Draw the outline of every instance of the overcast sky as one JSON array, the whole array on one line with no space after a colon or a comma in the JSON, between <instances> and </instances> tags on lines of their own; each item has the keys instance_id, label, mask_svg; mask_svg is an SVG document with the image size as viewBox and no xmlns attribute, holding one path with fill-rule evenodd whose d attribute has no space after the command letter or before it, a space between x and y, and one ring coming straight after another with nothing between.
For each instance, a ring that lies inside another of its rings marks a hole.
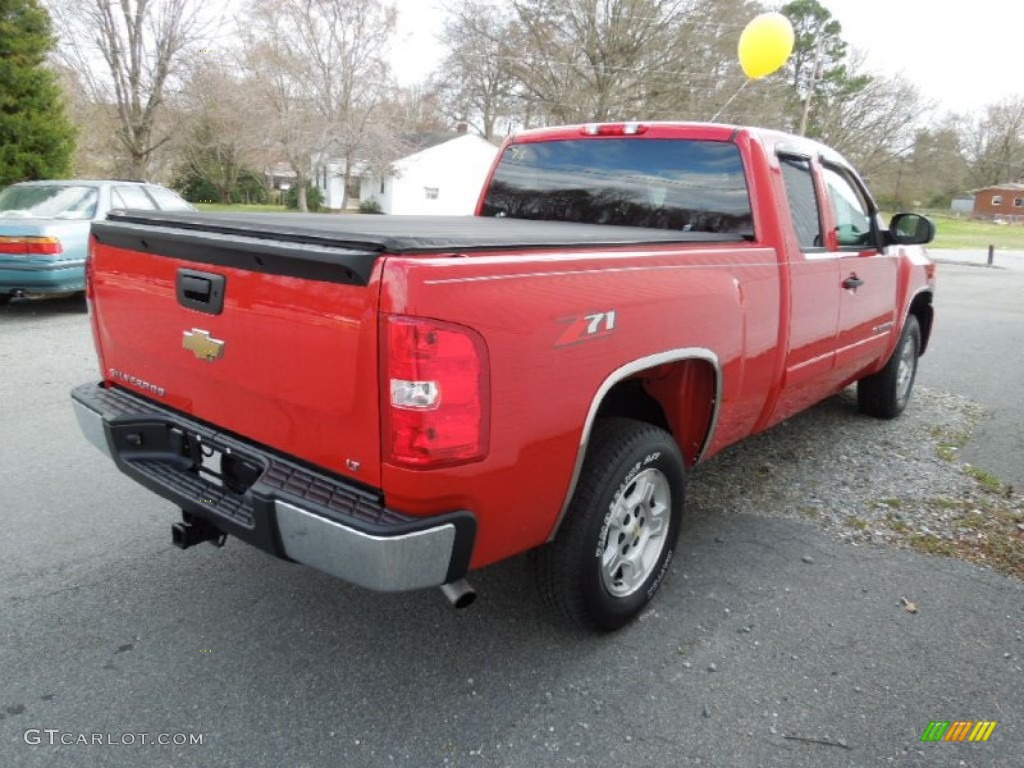
<instances>
[{"instance_id":1,"label":"overcast sky","mask_svg":"<svg viewBox=\"0 0 1024 768\"><path fill-rule=\"evenodd\" d=\"M906 76L941 111L974 112L987 105L1024 92L1024 79L1017 74L1019 53L1024 46L1019 14L1020 0L971 0L965 3L946 3L939 0L819 0L842 23L844 40L865 53L871 70ZM393 60L396 75L405 86L416 82L438 65L443 52L436 38L442 23L439 0L395 0L399 11L398 41Z\"/></svg>"}]
</instances>

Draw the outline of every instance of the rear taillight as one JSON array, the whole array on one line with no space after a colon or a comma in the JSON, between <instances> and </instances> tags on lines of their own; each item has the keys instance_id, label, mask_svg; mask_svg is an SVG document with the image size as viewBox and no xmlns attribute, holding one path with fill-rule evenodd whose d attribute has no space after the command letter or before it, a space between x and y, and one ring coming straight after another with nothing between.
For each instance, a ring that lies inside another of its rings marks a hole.
<instances>
[{"instance_id":1,"label":"rear taillight","mask_svg":"<svg viewBox=\"0 0 1024 768\"><path fill-rule=\"evenodd\" d=\"M485 343L479 334L466 327L425 319L399 316L384 316L382 330L382 403L385 458L393 463L420 468L427 468L472 462L483 458L487 451L489 412L488 362Z\"/></svg>"},{"instance_id":2,"label":"rear taillight","mask_svg":"<svg viewBox=\"0 0 1024 768\"><path fill-rule=\"evenodd\" d=\"M0 240L0 254L11 255L59 255L63 251L59 238L49 237L10 236L2 236Z\"/></svg>"}]
</instances>

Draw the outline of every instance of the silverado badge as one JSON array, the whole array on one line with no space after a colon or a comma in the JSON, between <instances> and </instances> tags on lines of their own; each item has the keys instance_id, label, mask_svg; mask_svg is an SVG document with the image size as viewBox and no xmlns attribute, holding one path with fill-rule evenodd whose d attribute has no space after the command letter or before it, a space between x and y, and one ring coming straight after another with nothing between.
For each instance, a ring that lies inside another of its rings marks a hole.
<instances>
[{"instance_id":1,"label":"silverado badge","mask_svg":"<svg viewBox=\"0 0 1024 768\"><path fill-rule=\"evenodd\" d=\"M183 333L183 348L192 352L198 359L212 362L223 356L225 342L212 338L208 331L195 328Z\"/></svg>"}]
</instances>

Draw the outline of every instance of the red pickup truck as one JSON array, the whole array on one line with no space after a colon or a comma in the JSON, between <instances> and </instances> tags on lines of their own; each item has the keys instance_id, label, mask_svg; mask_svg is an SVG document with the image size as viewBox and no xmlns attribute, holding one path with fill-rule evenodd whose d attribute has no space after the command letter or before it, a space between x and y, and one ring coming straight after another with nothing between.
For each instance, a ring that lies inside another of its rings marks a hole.
<instances>
[{"instance_id":1,"label":"red pickup truck","mask_svg":"<svg viewBox=\"0 0 1024 768\"><path fill-rule=\"evenodd\" d=\"M120 470L183 510L172 536L180 548L233 535L279 557L303 563L372 590L393 591L440 585L456 606L475 597L464 577L472 570L533 549L541 595L556 611L585 626L606 630L622 626L652 598L672 560L683 509L685 470L748 435L759 432L856 382L860 408L872 416L895 418L906 405L933 324L934 267L921 246L935 235L931 222L916 214L898 214L886 228L865 185L841 156L816 142L777 132L712 124L623 123L574 126L522 132L506 141L472 218L116 212L93 226L86 295L103 380L74 389L73 404L84 433Z\"/></svg>"}]
</instances>

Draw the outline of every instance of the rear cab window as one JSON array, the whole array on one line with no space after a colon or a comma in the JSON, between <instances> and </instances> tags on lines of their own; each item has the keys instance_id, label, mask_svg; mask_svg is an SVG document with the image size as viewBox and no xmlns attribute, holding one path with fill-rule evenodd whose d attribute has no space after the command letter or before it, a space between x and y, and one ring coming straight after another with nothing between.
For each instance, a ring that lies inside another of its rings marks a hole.
<instances>
[{"instance_id":1,"label":"rear cab window","mask_svg":"<svg viewBox=\"0 0 1024 768\"><path fill-rule=\"evenodd\" d=\"M754 229L749 193L740 151L735 144L719 141L680 139L642 139L633 137L546 141L508 145L503 154L484 198L480 213L485 216L643 227L667 230L735 234L737 238L753 239Z\"/></svg>"}]
</instances>

